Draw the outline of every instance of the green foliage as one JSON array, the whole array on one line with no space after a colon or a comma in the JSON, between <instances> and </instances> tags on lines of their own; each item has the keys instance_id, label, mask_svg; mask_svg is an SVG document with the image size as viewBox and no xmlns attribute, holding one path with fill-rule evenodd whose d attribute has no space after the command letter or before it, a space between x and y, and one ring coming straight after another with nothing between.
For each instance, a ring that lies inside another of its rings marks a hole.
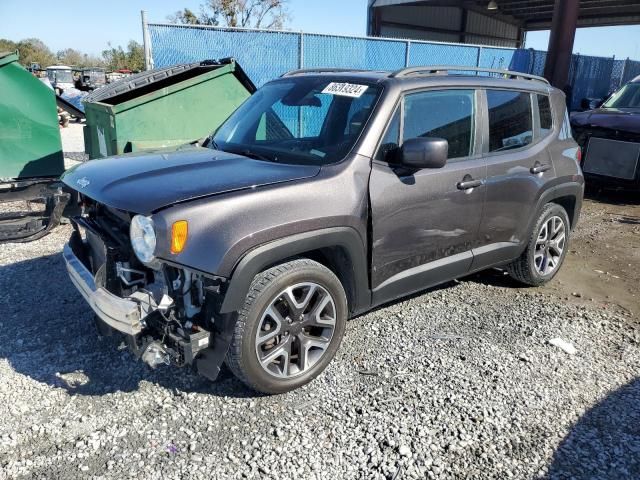
<instances>
[{"instance_id":1,"label":"green foliage","mask_svg":"<svg viewBox=\"0 0 640 480\"><path fill-rule=\"evenodd\" d=\"M77 67L99 67L103 66L103 60L98 57L81 52L71 48L70 48L57 52L57 59L58 63L65 65Z\"/></svg>"},{"instance_id":2,"label":"green foliage","mask_svg":"<svg viewBox=\"0 0 640 480\"><path fill-rule=\"evenodd\" d=\"M41 40L34 38L30 38L15 42L4 39L0 39L0 51L18 51L20 58L19 60L22 65L26 66L30 66L32 62L39 63L43 69L56 63L56 57L53 53Z\"/></svg>"},{"instance_id":3,"label":"green foliage","mask_svg":"<svg viewBox=\"0 0 640 480\"><path fill-rule=\"evenodd\" d=\"M103 51L102 54L105 66L109 70L115 70L126 69L134 71L139 71L144 70L144 50L142 45L132 39L128 44L126 52L121 46L113 47L108 43L109 48Z\"/></svg>"},{"instance_id":4,"label":"green foliage","mask_svg":"<svg viewBox=\"0 0 640 480\"><path fill-rule=\"evenodd\" d=\"M32 63L39 63L42 69L55 64L61 64L79 68L88 67L104 67L111 70L124 69L135 71L144 70L144 49L140 44L133 40L129 42L125 51L121 46L113 47L109 44L107 49L102 52L102 58L84 53L78 50L70 48L59 51L55 55L41 40L33 38L22 40L18 42L0 38L0 52L13 52L17 50L19 54L19 62L28 68Z\"/></svg>"}]
</instances>

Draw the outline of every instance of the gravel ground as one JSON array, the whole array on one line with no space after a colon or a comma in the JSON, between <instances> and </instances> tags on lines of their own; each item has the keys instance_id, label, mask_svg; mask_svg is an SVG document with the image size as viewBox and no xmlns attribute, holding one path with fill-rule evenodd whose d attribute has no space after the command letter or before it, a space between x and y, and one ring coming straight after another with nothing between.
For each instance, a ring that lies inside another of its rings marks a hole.
<instances>
[{"instance_id":1,"label":"gravel ground","mask_svg":"<svg viewBox=\"0 0 640 480\"><path fill-rule=\"evenodd\" d=\"M88 160L88 155L84 151L85 147L84 142L83 128L85 124L84 121L79 122L73 121L65 128L60 128L60 129L66 169L80 162Z\"/></svg>"},{"instance_id":2,"label":"gravel ground","mask_svg":"<svg viewBox=\"0 0 640 480\"><path fill-rule=\"evenodd\" d=\"M628 313L567 302L542 290L512 288L497 272L478 275L374 311L349 322L343 345L327 371L309 386L281 396L257 396L226 372L213 384L185 370L166 368L153 371L135 360L114 338L99 339L93 329L89 310L67 278L59 253L70 229L62 226L49 236L32 244L0 246L0 405L0 478L297 478L301 479L342 478L496 478L611 479L640 478L640 327ZM572 356L547 342L557 336L573 343L578 353Z\"/></svg>"}]
</instances>

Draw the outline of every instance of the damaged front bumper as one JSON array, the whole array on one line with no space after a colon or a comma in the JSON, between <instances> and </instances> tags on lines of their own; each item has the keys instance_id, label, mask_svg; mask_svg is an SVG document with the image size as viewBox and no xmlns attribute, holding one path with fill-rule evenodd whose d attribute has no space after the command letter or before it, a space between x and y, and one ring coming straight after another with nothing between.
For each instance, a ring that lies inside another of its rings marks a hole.
<instances>
[{"instance_id":1,"label":"damaged front bumper","mask_svg":"<svg viewBox=\"0 0 640 480\"><path fill-rule=\"evenodd\" d=\"M158 308L145 299L131 297L123 299L111 293L104 288L96 286L94 277L72 250L71 245L65 244L63 251L63 256L70 279L101 321L110 327L124 334L134 336L140 334L143 329L143 319Z\"/></svg>"},{"instance_id":2,"label":"damaged front bumper","mask_svg":"<svg viewBox=\"0 0 640 480\"><path fill-rule=\"evenodd\" d=\"M164 330L156 328L158 317L165 317L171 313L159 306L151 296L141 291L136 291L123 298L109 291L97 281L100 275L93 275L82 259L82 253L77 254L78 249L86 246L75 233L71 241L63 247L63 258L71 281L95 313L98 330L103 334L118 332L123 335L132 353L153 368L162 364L181 366L194 366L198 373L211 380L216 380L229 347L233 328L234 317L226 314L216 318L211 332L199 327L183 328L176 330Z\"/></svg>"}]
</instances>

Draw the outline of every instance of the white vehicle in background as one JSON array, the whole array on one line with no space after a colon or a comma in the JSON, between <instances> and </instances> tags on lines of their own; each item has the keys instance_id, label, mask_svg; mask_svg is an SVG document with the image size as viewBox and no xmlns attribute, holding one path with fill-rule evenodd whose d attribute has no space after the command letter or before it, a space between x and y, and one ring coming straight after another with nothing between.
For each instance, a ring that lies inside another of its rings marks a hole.
<instances>
[{"instance_id":1,"label":"white vehicle in background","mask_svg":"<svg viewBox=\"0 0 640 480\"><path fill-rule=\"evenodd\" d=\"M58 65L46 67L47 78L58 95L67 89L74 88L74 81L72 68L68 66Z\"/></svg>"}]
</instances>

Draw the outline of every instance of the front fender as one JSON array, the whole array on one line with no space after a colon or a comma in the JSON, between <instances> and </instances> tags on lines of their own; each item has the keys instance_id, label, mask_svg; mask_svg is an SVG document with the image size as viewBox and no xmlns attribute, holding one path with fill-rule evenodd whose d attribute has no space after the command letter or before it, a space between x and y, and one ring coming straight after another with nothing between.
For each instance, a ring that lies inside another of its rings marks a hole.
<instances>
[{"instance_id":1,"label":"front fender","mask_svg":"<svg viewBox=\"0 0 640 480\"><path fill-rule=\"evenodd\" d=\"M297 234L266 243L247 252L237 263L229 280L225 295L219 313L227 313L239 310L243 305L252 281L257 274L269 267L289 258L322 248L337 247L344 249L348 256L351 263L353 280L352 284L354 289L353 295L354 303L351 307L351 312L360 312L366 310L371 303L371 293L369 288L368 275L367 251L363 240L355 228L349 227L331 227Z\"/></svg>"}]
</instances>

